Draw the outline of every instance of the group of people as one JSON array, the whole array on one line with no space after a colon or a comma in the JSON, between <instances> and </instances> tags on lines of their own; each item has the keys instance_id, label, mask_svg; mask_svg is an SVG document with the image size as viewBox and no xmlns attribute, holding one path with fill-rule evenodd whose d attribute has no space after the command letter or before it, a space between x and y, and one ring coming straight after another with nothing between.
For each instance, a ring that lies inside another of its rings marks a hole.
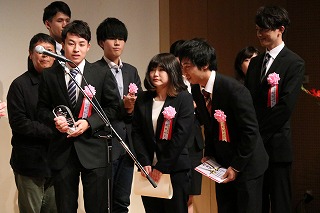
<instances>
[{"instance_id":1,"label":"group of people","mask_svg":"<svg viewBox=\"0 0 320 213\"><path fill-rule=\"evenodd\" d=\"M116 137L107 140L104 136L113 136L109 125L133 151L131 125L134 105L137 97L135 93L129 92L129 85L134 83L137 88L137 93L142 91L140 78L135 67L122 61L120 57L128 37L128 32L124 23L115 18L108 18L102 21L96 31L98 45L103 49L103 57L94 63L88 62L85 58L90 48L91 34L90 28L87 23L81 20L71 21L71 10L65 2L55 0L44 9L43 22L50 34L38 33L32 37L29 44L28 71L14 80L10 86L7 97L7 108L10 126L12 130L12 151L10 163L14 172L15 180L18 191L18 204L20 212L77 212L78 202L79 178L81 177L84 194L84 204L87 212L113 212L127 212L130 201L131 186L134 162L119 144ZM53 109L61 106L68 108L75 120L73 131L70 131L70 122L64 116L54 115ZM57 60L44 54L37 52L36 46L42 46L46 51L63 56L74 63L69 63ZM105 119L101 119L98 109ZM92 104L98 107L93 109Z\"/></svg>"},{"instance_id":2,"label":"group of people","mask_svg":"<svg viewBox=\"0 0 320 213\"><path fill-rule=\"evenodd\" d=\"M193 170L196 166L210 158L214 158L226 171L223 183L216 185L216 194L219 213L241 212L245 213L268 212L291 212L291 174L292 152L290 132L290 119L302 82L304 71L304 61L284 45L283 36L290 23L287 11L281 7L273 6L259 8L256 15L256 32L261 45L266 50L262 53L252 48L244 49L242 55L237 57L235 65L242 82L218 72L215 48L203 39L180 40L172 45L169 53L156 54L149 62L143 83L146 90L142 90L140 78L135 67L122 61L121 57L128 35L127 27L118 19L109 17L101 22L96 31L97 42L103 51L103 57L92 64L85 59L90 48L91 32L87 23L80 20L71 21L71 10L65 2L54 1L44 9L43 21L51 36L40 32L31 38L29 46L28 70L13 81L9 89L7 98L9 122L12 130L12 152L10 163L13 169L18 193L19 212L77 212L79 178L81 177L84 195L85 212L128 212L134 166L134 162L119 142L113 131L126 143L146 172L157 183L163 174L170 174L173 191L172 199L142 196L145 212L179 212L184 213L192 211L192 196L201 194L201 175ZM74 128L70 128L70 122L63 116L56 116L51 112L54 108L62 105L67 107L75 119ZM34 50L39 45L48 51L62 55L73 62L62 62ZM204 142L202 136L201 125L204 129ZM100 118L105 117L110 123Z\"/></svg>"}]
</instances>

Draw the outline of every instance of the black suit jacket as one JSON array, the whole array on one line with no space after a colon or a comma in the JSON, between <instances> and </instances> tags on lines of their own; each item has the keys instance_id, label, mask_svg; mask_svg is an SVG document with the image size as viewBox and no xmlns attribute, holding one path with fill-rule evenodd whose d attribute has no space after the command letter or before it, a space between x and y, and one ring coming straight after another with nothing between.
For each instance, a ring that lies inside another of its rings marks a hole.
<instances>
[{"instance_id":1,"label":"black suit jacket","mask_svg":"<svg viewBox=\"0 0 320 213\"><path fill-rule=\"evenodd\" d=\"M245 85L250 90L253 100L258 120L262 138L267 151L272 162L291 162L293 158L291 138L290 118L300 92L304 74L304 61L297 55L290 50L285 46L280 52L273 62L266 75L266 76L274 72L279 74L280 79L278 87L279 89L279 101L273 108L267 107L268 93L269 86L266 77L260 82L260 76L264 53L252 59L247 73Z\"/></svg>"},{"instance_id":2,"label":"black suit jacket","mask_svg":"<svg viewBox=\"0 0 320 213\"><path fill-rule=\"evenodd\" d=\"M158 161L154 167L156 169L163 173L168 174L179 171L190 169L190 160L188 154L187 142L193 127L194 115L194 111L193 102L191 94L186 91L179 93L177 97L167 97L163 107L158 118L156 132L153 131L152 116L152 109L154 93L152 92L146 91L139 94L135 106L133 122L133 129L132 134L133 142L137 156L138 161L144 166L152 165L154 154L155 151L156 153ZM164 118L162 114L163 108L170 106L174 107L177 112L173 121L172 131L172 136L171 140L164 140L160 139L160 134Z\"/></svg>"},{"instance_id":3,"label":"black suit jacket","mask_svg":"<svg viewBox=\"0 0 320 213\"><path fill-rule=\"evenodd\" d=\"M10 126L12 130L12 137L11 142L12 146L12 150L10 162L12 169L17 173L24 176L39 177L49 177L51 174L48 163L47 157L47 153L52 131L45 125L40 123L37 118L37 111L38 91L40 76L35 69L31 69L15 79L11 84L7 95L8 113Z\"/></svg>"},{"instance_id":4,"label":"black suit jacket","mask_svg":"<svg viewBox=\"0 0 320 213\"><path fill-rule=\"evenodd\" d=\"M121 97L119 92L117 89L117 94L120 101L120 105L121 113L118 119L112 121L112 125L115 130L124 142L129 146L130 150L134 153L131 135L132 127L131 122L132 124L132 115L128 115L124 107L123 97ZM123 94L127 96L130 83L135 83L138 88L138 92L142 91L140 78L138 74L137 69L133 66L127 63L123 63L122 71L123 81ZM121 155L125 153L124 149L121 145L115 135L112 139L112 160L118 159ZM113 74L106 61L102 58L94 63L94 64L99 66L103 69L110 73L113 77L113 81L117 84L117 82L113 75Z\"/></svg>"},{"instance_id":5,"label":"black suit jacket","mask_svg":"<svg viewBox=\"0 0 320 213\"><path fill-rule=\"evenodd\" d=\"M49 147L49 152L50 162L53 169L58 170L62 168L66 164L73 146L82 165L87 169L97 168L106 166L107 158L107 150L105 140L93 136L93 134L97 134L105 128L105 124L99 116L94 110L91 116L86 119L91 127L88 130L76 138L67 138L67 134L62 134L55 128L54 121L54 116L52 112L53 108L59 105L64 105L70 108L72 111L74 118L77 118L79 114L83 98L83 94L80 92L75 109L73 109L70 101L65 80L65 73L63 68L60 64L44 71L43 72L41 82L39 88L38 114L40 119L52 128L54 132L52 142ZM110 120L114 120L118 116L119 108L119 100L116 94L116 86L112 80L112 75L96 66L94 66L86 61L83 74L88 83L94 87L96 91L95 97L102 107ZM83 78L81 85L84 89L85 84ZM94 102L97 106L97 102L94 99Z\"/></svg>"},{"instance_id":6,"label":"black suit jacket","mask_svg":"<svg viewBox=\"0 0 320 213\"><path fill-rule=\"evenodd\" d=\"M212 93L212 117L210 117L205 104L204 98L200 90L200 86L195 84L192 88L192 93L198 109L199 115L204 123L205 131L205 156L212 156L216 159L218 163L227 168L230 166L239 171L237 181L243 181L255 178L263 174L267 167L268 163L268 157L263 145L261 137L259 133L258 125L251 97L249 91L241 84L235 80L217 73ZM220 141L219 138L219 123L214 117L215 110L222 110L226 116L226 121L230 139L230 142Z\"/></svg>"}]
</instances>

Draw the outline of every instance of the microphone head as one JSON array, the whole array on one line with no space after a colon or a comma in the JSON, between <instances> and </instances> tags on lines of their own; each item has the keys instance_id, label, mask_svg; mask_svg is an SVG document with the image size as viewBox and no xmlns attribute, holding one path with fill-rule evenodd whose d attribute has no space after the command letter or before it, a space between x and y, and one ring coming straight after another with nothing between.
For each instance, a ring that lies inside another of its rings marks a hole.
<instances>
[{"instance_id":1,"label":"microphone head","mask_svg":"<svg viewBox=\"0 0 320 213\"><path fill-rule=\"evenodd\" d=\"M39 45L38 45L35 47L35 51L38 53L43 53L45 49L44 48L43 46Z\"/></svg>"}]
</instances>

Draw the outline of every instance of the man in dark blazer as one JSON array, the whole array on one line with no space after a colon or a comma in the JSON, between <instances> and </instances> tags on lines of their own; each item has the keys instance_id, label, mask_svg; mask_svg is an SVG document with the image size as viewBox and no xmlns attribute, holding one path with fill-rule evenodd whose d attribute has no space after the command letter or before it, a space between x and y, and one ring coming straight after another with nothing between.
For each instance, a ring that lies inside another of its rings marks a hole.
<instances>
[{"instance_id":1,"label":"man in dark blazer","mask_svg":"<svg viewBox=\"0 0 320 213\"><path fill-rule=\"evenodd\" d=\"M290 118L300 92L304 74L304 62L301 58L286 47L283 41L283 35L286 31L290 22L287 11L279 7L273 6L259 8L256 15L256 26L257 36L262 47L266 48L266 51L255 58L251 60L247 74L245 84L251 93L253 100L259 124L260 132L266 149L269 155L269 166L264 177L264 183L263 212L268 213L270 208L270 201L272 213L288 212L292 212L291 189L291 166L293 159L290 123ZM277 76L278 84L271 86L272 76ZM270 60L265 60L267 55Z\"/></svg>"},{"instance_id":2,"label":"man in dark blazer","mask_svg":"<svg viewBox=\"0 0 320 213\"><path fill-rule=\"evenodd\" d=\"M31 38L29 45L28 70L14 80L11 84L7 95L9 123L12 130L12 137L11 141L12 149L10 163L13 171L18 192L18 200L19 212L56 212L56 206L54 189L51 176L51 171L48 164L48 148L52 135L52 130L45 125L39 122L37 118L37 112L38 90L41 73L47 68L51 67L54 63L55 59L46 55L37 53L34 48L38 45L42 45L47 51L55 51L55 42L53 38L46 34L42 33L38 33Z\"/></svg>"},{"instance_id":3,"label":"man in dark blazer","mask_svg":"<svg viewBox=\"0 0 320 213\"><path fill-rule=\"evenodd\" d=\"M117 93L120 101L121 115L118 119L112 122L112 124L115 130L121 138L128 146L130 150L134 153L131 135L131 131L132 127L131 123L136 97L135 93L129 93L129 85L133 82L137 87L137 91L142 91L140 78L135 67L122 61L120 57L123 51L128 35L127 29L123 22L115 18L111 18L109 17L100 23L96 32L98 45L104 50L104 57L101 59L94 63L105 70L113 76L115 77L112 78L117 85L118 89ZM112 213L121 213L128 212L128 207L130 204L130 197L134 166L134 163L130 156L120 144L117 137L113 136L112 141Z\"/></svg>"},{"instance_id":4,"label":"man in dark blazer","mask_svg":"<svg viewBox=\"0 0 320 213\"><path fill-rule=\"evenodd\" d=\"M107 128L105 123L94 109L92 109L92 114L86 113L80 111L82 107L89 108L93 105L85 103L83 95L76 86L76 101L75 106L71 101L73 96L69 96L67 86L73 82L67 72L73 73L73 67L77 69L75 80L80 84L82 89L88 84L92 87L89 93L94 93L93 101L96 106L101 105L101 112L107 116L111 122L115 119L119 111L119 100L116 93L116 86L112 79L112 75L96 66L94 66L85 60L86 54L90 46L91 34L89 26L83 21L75 20L66 26L62 32L63 44L66 57L74 62L56 66L44 71L39 88L39 92L38 113L41 120L51 127L54 132L52 142L49 147L49 159L51 167L55 173L55 180L54 184L58 211L64 213L69 212L76 213L78 206L78 194L79 176L81 176L84 193L84 202L86 212L106 212L108 191L107 184L107 145L105 140L97 136ZM70 133L68 124L63 116L53 117L52 109L60 105L65 105L70 109L76 121L75 123L76 129Z\"/></svg>"},{"instance_id":5,"label":"man in dark blazer","mask_svg":"<svg viewBox=\"0 0 320 213\"><path fill-rule=\"evenodd\" d=\"M51 2L48 6L44 8L43 12L43 16L42 20L50 35L55 40L56 44L56 53L60 55L65 55L61 53L65 50L62 49L62 38L61 34L64 27L70 22L71 16L71 10L67 3L66 3L62 1L53 1L55 2Z\"/></svg>"},{"instance_id":6,"label":"man in dark blazer","mask_svg":"<svg viewBox=\"0 0 320 213\"><path fill-rule=\"evenodd\" d=\"M219 164L228 169L224 175L225 180L220 184L216 184L216 194L219 213L239 212L254 213L261 211L263 174L267 167L268 158L262 142L251 97L249 92L245 87L235 80L220 74L214 70L217 70L215 50L206 42L200 39L193 39L184 43L180 50L179 55L183 72L190 83L194 84L192 88L192 93L200 117L204 124L205 144L204 160L213 157ZM202 88L211 96L206 107L206 101L202 93ZM224 120L222 116L218 117L218 113L226 115Z\"/></svg>"}]
</instances>

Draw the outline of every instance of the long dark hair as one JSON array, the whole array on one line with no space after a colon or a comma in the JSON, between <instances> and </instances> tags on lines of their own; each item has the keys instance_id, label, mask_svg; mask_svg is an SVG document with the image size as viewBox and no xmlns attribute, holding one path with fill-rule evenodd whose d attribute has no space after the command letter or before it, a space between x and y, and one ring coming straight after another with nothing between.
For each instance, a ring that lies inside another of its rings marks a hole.
<instances>
[{"instance_id":1,"label":"long dark hair","mask_svg":"<svg viewBox=\"0 0 320 213\"><path fill-rule=\"evenodd\" d=\"M234 65L235 71L235 76L237 80L242 81L240 80L244 81L245 77L245 75L241 67L242 63L247 59L252 57L254 54L259 55L259 53L260 53L258 49L252 46L248 46L239 51L236 57Z\"/></svg>"}]
</instances>

